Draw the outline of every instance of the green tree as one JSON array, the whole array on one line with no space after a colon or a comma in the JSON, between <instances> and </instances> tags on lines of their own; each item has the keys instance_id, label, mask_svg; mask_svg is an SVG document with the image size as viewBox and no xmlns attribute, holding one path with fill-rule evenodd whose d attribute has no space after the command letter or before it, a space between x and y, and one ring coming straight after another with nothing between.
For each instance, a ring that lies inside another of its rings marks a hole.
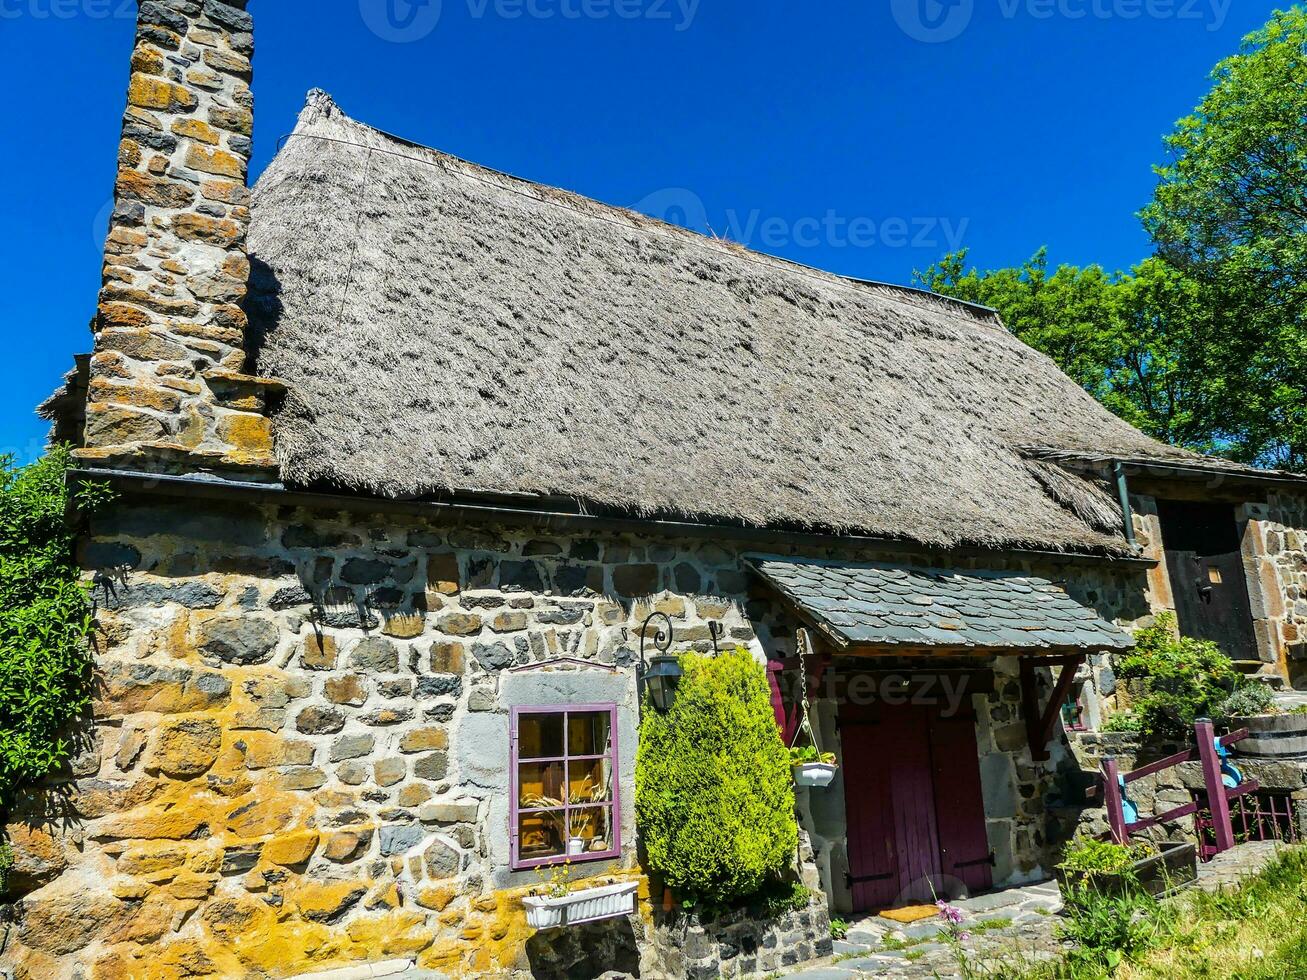
<instances>
[{"instance_id":1,"label":"green tree","mask_svg":"<svg viewBox=\"0 0 1307 980\"><path fill-rule=\"evenodd\" d=\"M1212 73L1213 87L1192 115L1183 118L1166 141L1173 160L1156 168L1160 181L1153 201L1140 215L1162 254L1184 270L1216 281L1232 277L1254 283L1267 305L1280 306L1307 301L1307 12L1296 6L1288 11L1277 11L1265 27L1244 39L1241 52L1221 62Z\"/></svg>"},{"instance_id":2,"label":"green tree","mask_svg":"<svg viewBox=\"0 0 1307 980\"><path fill-rule=\"evenodd\" d=\"M1266 27L1245 39L1242 51L1216 67L1213 90L1167 140L1173 161L1157 169L1160 179L1154 201L1140 214L1158 252L1127 273L1108 274L1101 266L1062 266L1050 273L1045 249L1021 267L982 272L968 267L966 251L951 254L915 277L925 288L996 308L1013 334L1050 357L1070 376L1116 414L1164 442L1257 465L1307 471L1307 12L1298 7L1275 14Z\"/></svg>"},{"instance_id":3,"label":"green tree","mask_svg":"<svg viewBox=\"0 0 1307 980\"><path fill-rule=\"evenodd\" d=\"M71 497L65 480L69 459L68 450L59 447L31 466L18 468L11 457L0 457L0 809L9 803L16 788L39 780L68 762L73 750L68 727L89 708L89 683L93 666L87 641L92 627L91 605L74 558L74 533L66 517L72 503L87 510L105 502L109 492L100 486L85 487Z\"/></svg>"},{"instance_id":4,"label":"green tree","mask_svg":"<svg viewBox=\"0 0 1307 980\"><path fill-rule=\"evenodd\" d=\"M1277 11L1263 28L1245 38L1240 52L1221 62L1212 73L1213 87L1193 114L1181 120L1166 141L1172 160L1157 168L1159 183L1152 202L1140 215L1162 258L1220 292L1227 304L1239 309L1235 355L1245 360L1228 364L1226 374L1248 394L1237 455L1251 462L1307 470L1307 244L1307 11L1296 5L1288 11Z\"/></svg>"},{"instance_id":5,"label":"green tree","mask_svg":"<svg viewBox=\"0 0 1307 980\"><path fill-rule=\"evenodd\" d=\"M1062 266L1049 273L1046 250L1041 249L1024 266L983 272L967 267L966 251L951 254L915 277L926 289L995 308L1017 338L1051 357L1066 373L1113 412L1161 441L1211 453L1230 449L1236 427L1229 417L1223 374L1213 369L1229 339L1222 325L1227 309L1206 289L1160 259L1147 259L1129 273L1108 273L1100 266Z\"/></svg>"},{"instance_id":6,"label":"green tree","mask_svg":"<svg viewBox=\"0 0 1307 980\"><path fill-rule=\"evenodd\" d=\"M789 757L775 722L764 670L745 649L737 649L714 657L686 654L681 659L684 675L671 709L663 715L644 705L636 770L636 808L638 825L650 868L685 900L721 907L752 896L786 871L798 843Z\"/></svg>"}]
</instances>

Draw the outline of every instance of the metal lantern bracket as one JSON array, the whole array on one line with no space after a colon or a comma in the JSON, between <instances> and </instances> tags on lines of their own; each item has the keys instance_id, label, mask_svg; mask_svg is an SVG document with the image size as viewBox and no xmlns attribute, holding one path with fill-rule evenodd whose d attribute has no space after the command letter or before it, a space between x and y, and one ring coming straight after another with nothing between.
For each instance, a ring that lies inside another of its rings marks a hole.
<instances>
[{"instance_id":1,"label":"metal lantern bracket","mask_svg":"<svg viewBox=\"0 0 1307 980\"><path fill-rule=\"evenodd\" d=\"M674 625L669 615L658 610L647 616L640 628L640 668L638 679L649 692L656 709L663 713L669 709L682 674L678 658L670 653L674 635ZM720 623L709 622L708 627L715 655L719 652L718 641L726 632ZM657 654L651 662L646 655L646 643L650 640L651 627L657 620L662 622L653 632L652 641Z\"/></svg>"},{"instance_id":2,"label":"metal lantern bracket","mask_svg":"<svg viewBox=\"0 0 1307 980\"><path fill-rule=\"evenodd\" d=\"M682 672L677 659L670 655L674 627L668 614L656 611L648 616L640 627L640 668L638 679L649 693L656 710L666 712L669 708ZM654 632L653 643L658 653L651 663L646 655L646 643L649 638L650 628L657 618L666 622L666 630L660 627Z\"/></svg>"}]
</instances>

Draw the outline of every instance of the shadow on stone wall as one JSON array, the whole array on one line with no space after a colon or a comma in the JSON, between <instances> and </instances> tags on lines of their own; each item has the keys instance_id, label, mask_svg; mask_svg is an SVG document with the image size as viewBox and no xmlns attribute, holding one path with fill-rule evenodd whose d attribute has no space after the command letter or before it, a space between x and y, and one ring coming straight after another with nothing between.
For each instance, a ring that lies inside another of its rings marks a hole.
<instances>
[{"instance_id":1,"label":"shadow on stone wall","mask_svg":"<svg viewBox=\"0 0 1307 980\"><path fill-rule=\"evenodd\" d=\"M628 917L571 928L537 932L527 943L526 951L531 967L532 976L538 980L585 980L613 972L636 977L640 976L640 958L636 934Z\"/></svg>"}]
</instances>

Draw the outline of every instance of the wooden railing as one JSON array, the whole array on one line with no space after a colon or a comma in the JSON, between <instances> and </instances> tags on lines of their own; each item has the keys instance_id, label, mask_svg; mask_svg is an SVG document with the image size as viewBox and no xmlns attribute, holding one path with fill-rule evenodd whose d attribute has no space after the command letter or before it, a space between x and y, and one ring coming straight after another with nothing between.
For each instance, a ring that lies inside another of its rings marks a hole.
<instances>
[{"instance_id":1,"label":"wooden railing","mask_svg":"<svg viewBox=\"0 0 1307 980\"><path fill-rule=\"evenodd\" d=\"M1125 785L1185 763L1198 760L1201 764L1216 842L1215 854L1234 847L1234 835L1230 809L1230 800L1258 791L1260 785L1254 780L1245 780L1232 789L1224 785L1221 770L1221 760L1216 748L1217 741L1211 720L1200 720L1195 725L1197 747L1156 761L1123 775ZM1124 814L1120 771L1116 759L1109 756L1101 765L1110 834L1118 844L1127 844L1130 834L1170 821L1197 814L1201 803L1194 801L1161 814L1127 823ZM1226 748L1249 736L1247 728L1219 738L1220 745Z\"/></svg>"}]
</instances>

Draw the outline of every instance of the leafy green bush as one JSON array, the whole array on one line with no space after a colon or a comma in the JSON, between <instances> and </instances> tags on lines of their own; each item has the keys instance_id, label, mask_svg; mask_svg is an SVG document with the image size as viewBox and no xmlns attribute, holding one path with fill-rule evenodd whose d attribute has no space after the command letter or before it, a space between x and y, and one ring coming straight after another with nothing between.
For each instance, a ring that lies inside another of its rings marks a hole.
<instances>
[{"instance_id":1,"label":"leafy green bush","mask_svg":"<svg viewBox=\"0 0 1307 980\"><path fill-rule=\"evenodd\" d=\"M1121 712L1110 716L1102 726L1102 731L1110 733L1139 733L1142 727L1142 723L1139 717L1133 712Z\"/></svg>"},{"instance_id":2,"label":"leafy green bush","mask_svg":"<svg viewBox=\"0 0 1307 980\"><path fill-rule=\"evenodd\" d=\"M775 723L765 671L743 648L712 657L686 654L680 658L684 673L672 708L662 715L645 702L636 770L636 813L650 869L687 902L716 906L736 904L783 874L798 844L789 757Z\"/></svg>"},{"instance_id":3,"label":"leafy green bush","mask_svg":"<svg viewBox=\"0 0 1307 980\"><path fill-rule=\"evenodd\" d=\"M1057 931L1060 939L1075 943L1067 958L1072 976L1101 975L1101 971L1112 972L1124 961L1150 948L1161 934L1166 911L1157 900L1140 890L1123 895L1104 895L1090 885L1063 888L1064 919Z\"/></svg>"},{"instance_id":4,"label":"leafy green bush","mask_svg":"<svg viewBox=\"0 0 1307 980\"><path fill-rule=\"evenodd\" d=\"M1116 661L1115 670L1118 678L1143 680L1146 696L1135 706L1139 719L1139 729L1146 736L1168 740L1188 740L1197 718L1214 716L1220 704L1245 681L1217 645L1212 642L1179 635L1174 613L1158 615L1156 625L1137 631L1135 652Z\"/></svg>"},{"instance_id":5,"label":"leafy green bush","mask_svg":"<svg viewBox=\"0 0 1307 980\"><path fill-rule=\"evenodd\" d=\"M1255 682L1244 685L1227 698L1218 706L1217 715L1222 718L1243 718L1272 713L1275 705L1274 693L1267 685Z\"/></svg>"},{"instance_id":6,"label":"leafy green bush","mask_svg":"<svg viewBox=\"0 0 1307 980\"><path fill-rule=\"evenodd\" d=\"M68 725L88 708L92 665L87 641L92 625L90 602L73 557L74 535L65 518L70 499L65 481L70 454L61 447L28 467L15 467L13 457L0 457L0 808L9 802L17 787L40 779L67 763L74 749L67 735ZM87 510L109 498L104 487L90 487L79 492L74 503Z\"/></svg>"},{"instance_id":7,"label":"leafy green bush","mask_svg":"<svg viewBox=\"0 0 1307 980\"><path fill-rule=\"evenodd\" d=\"M1134 862L1144 855L1147 849L1139 846L1126 846L1093 838L1078 838L1070 845L1058 867L1066 872L1091 878L1097 875L1123 875L1131 873Z\"/></svg>"},{"instance_id":8,"label":"leafy green bush","mask_svg":"<svg viewBox=\"0 0 1307 980\"><path fill-rule=\"evenodd\" d=\"M800 911L808 907L811 902L811 892L801 882L772 880L747 900L747 904L753 918L765 920L772 920L790 912Z\"/></svg>"}]
</instances>

